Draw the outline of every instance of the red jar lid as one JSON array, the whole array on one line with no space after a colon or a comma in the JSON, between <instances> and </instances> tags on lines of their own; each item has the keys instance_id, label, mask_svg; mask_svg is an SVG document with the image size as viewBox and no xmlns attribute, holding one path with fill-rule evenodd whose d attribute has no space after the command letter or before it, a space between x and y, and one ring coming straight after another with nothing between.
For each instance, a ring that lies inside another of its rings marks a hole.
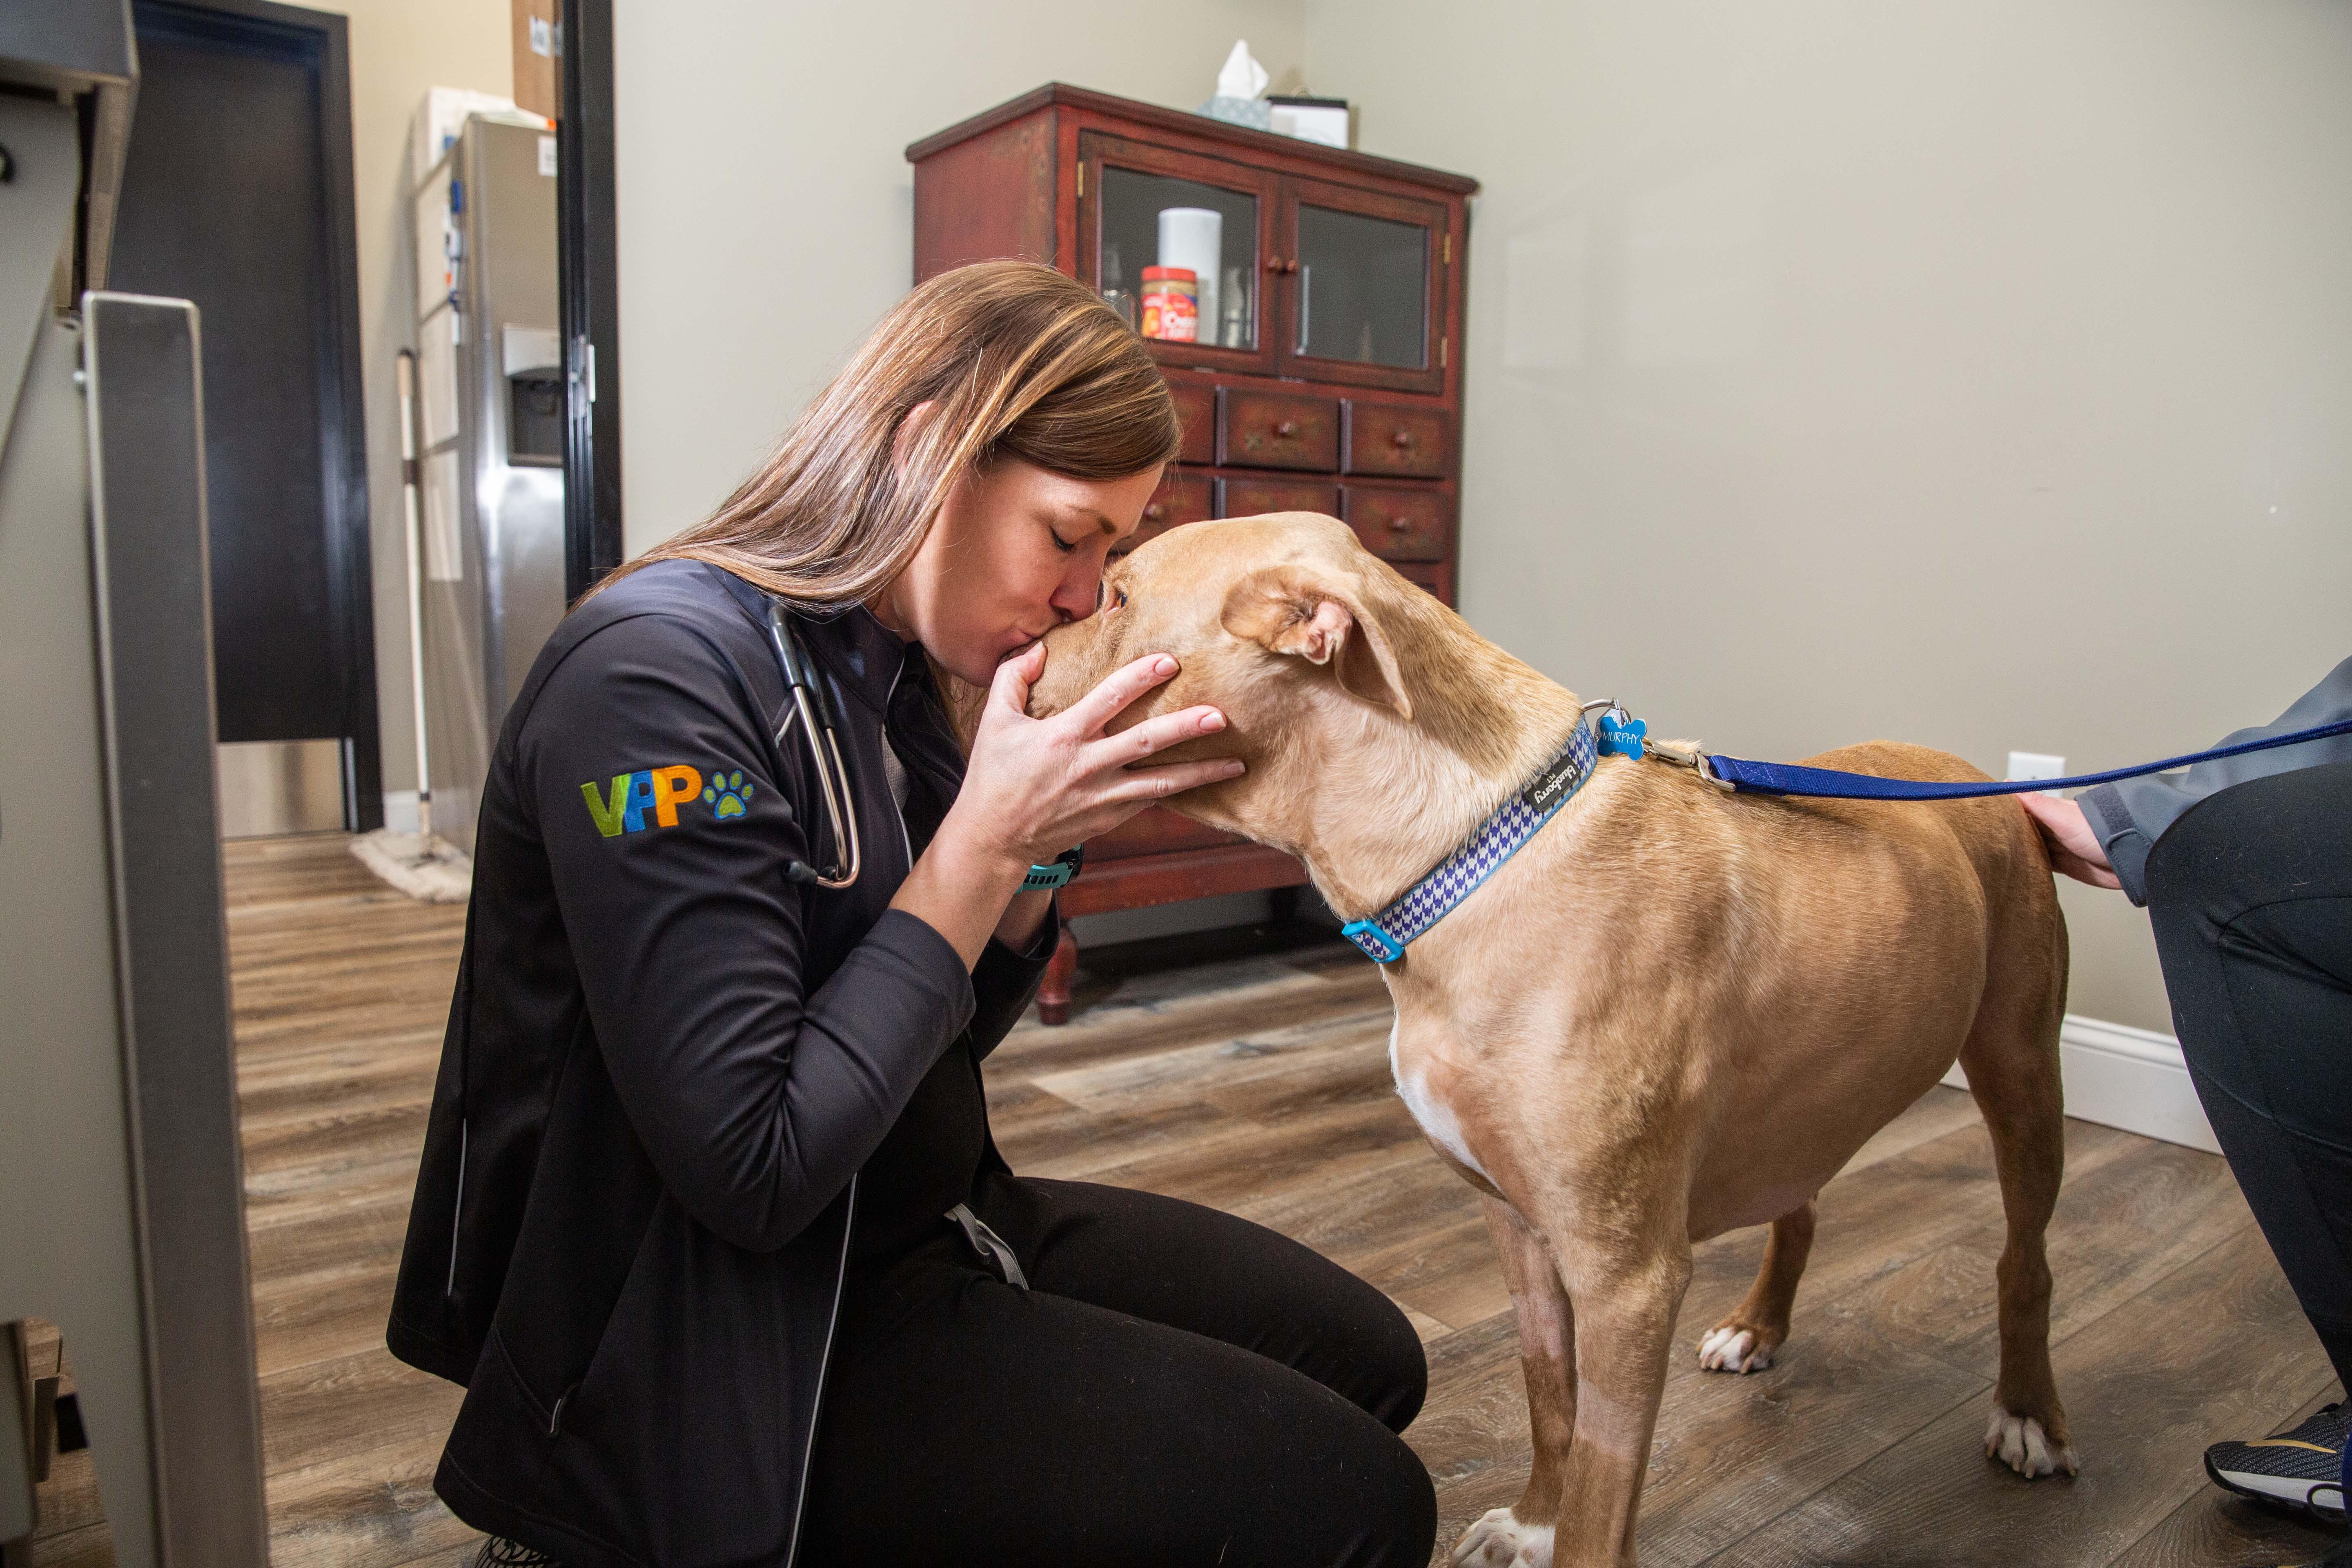
<instances>
[{"instance_id":1,"label":"red jar lid","mask_svg":"<svg viewBox=\"0 0 2352 1568\"><path fill-rule=\"evenodd\" d=\"M1193 269L1179 268L1155 266L1144 268L1140 275L1143 281L1177 281L1197 283L1197 274Z\"/></svg>"}]
</instances>

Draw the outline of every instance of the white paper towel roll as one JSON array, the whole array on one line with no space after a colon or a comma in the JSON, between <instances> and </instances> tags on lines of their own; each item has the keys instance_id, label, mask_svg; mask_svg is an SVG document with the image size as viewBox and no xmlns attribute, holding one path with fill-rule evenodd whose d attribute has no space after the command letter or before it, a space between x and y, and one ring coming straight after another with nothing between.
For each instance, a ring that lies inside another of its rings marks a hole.
<instances>
[{"instance_id":1,"label":"white paper towel roll","mask_svg":"<svg viewBox=\"0 0 2352 1568\"><path fill-rule=\"evenodd\" d=\"M1158 216L1158 262L1159 266L1188 268L1195 273L1201 342L1217 342L1217 332L1222 251L1222 215L1214 210L1193 207L1161 208Z\"/></svg>"}]
</instances>

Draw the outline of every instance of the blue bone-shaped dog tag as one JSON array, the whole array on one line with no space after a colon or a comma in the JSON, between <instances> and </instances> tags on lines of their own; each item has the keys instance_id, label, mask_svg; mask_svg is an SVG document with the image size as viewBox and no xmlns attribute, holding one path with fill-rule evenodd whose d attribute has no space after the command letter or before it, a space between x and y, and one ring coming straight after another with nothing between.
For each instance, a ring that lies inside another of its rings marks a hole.
<instances>
[{"instance_id":1,"label":"blue bone-shaped dog tag","mask_svg":"<svg viewBox=\"0 0 2352 1568\"><path fill-rule=\"evenodd\" d=\"M1646 721L1633 718L1621 709L1611 709L1603 711L1599 722L1600 734L1597 751L1601 755L1621 755L1638 760L1643 755Z\"/></svg>"}]
</instances>

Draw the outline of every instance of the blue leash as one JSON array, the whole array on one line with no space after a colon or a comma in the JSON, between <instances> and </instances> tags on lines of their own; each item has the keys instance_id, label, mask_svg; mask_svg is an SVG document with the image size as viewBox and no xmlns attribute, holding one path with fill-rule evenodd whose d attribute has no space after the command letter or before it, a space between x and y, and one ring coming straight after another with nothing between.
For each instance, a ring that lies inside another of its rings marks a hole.
<instances>
[{"instance_id":1,"label":"blue leash","mask_svg":"<svg viewBox=\"0 0 2352 1568\"><path fill-rule=\"evenodd\" d=\"M1693 767L1701 778L1727 793L1891 801L1929 801L1982 797L2095 784L2352 732L2352 720L2107 772L2060 779L1949 783L1896 779L1798 765L1763 763L1713 754L1694 744L1649 740L1646 723L1606 700L1584 705L1575 727L1532 781L1489 813L1460 847L1375 914L1346 923L1341 933L1380 964L1403 958L1406 948L1474 892L1553 817L1594 773L1601 756L1654 757L1673 764Z\"/></svg>"},{"instance_id":2,"label":"blue leash","mask_svg":"<svg viewBox=\"0 0 2352 1568\"><path fill-rule=\"evenodd\" d=\"M1961 799L2088 786L2216 760L2352 732L2352 719L2286 734L2180 755L2144 764L2057 779L1969 783L1950 783L1893 779L1792 764L1764 763L1697 752L1696 764L1702 777L1726 790L1741 793L1828 798L1918 801Z\"/></svg>"}]
</instances>

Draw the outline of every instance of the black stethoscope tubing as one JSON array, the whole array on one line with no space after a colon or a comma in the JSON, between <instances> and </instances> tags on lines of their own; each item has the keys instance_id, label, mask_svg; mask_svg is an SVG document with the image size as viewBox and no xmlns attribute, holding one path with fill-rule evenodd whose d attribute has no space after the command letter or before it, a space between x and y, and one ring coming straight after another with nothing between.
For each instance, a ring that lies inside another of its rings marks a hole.
<instances>
[{"instance_id":1,"label":"black stethoscope tubing","mask_svg":"<svg viewBox=\"0 0 2352 1568\"><path fill-rule=\"evenodd\" d=\"M797 858L789 861L785 874L793 881L838 891L855 885L862 868L862 856L850 780L840 748L835 710L780 601L769 600L769 630L791 704L774 737L781 750L785 733L797 719L810 748L836 860L821 870ZM845 870L837 861L845 847L847 860Z\"/></svg>"}]
</instances>

